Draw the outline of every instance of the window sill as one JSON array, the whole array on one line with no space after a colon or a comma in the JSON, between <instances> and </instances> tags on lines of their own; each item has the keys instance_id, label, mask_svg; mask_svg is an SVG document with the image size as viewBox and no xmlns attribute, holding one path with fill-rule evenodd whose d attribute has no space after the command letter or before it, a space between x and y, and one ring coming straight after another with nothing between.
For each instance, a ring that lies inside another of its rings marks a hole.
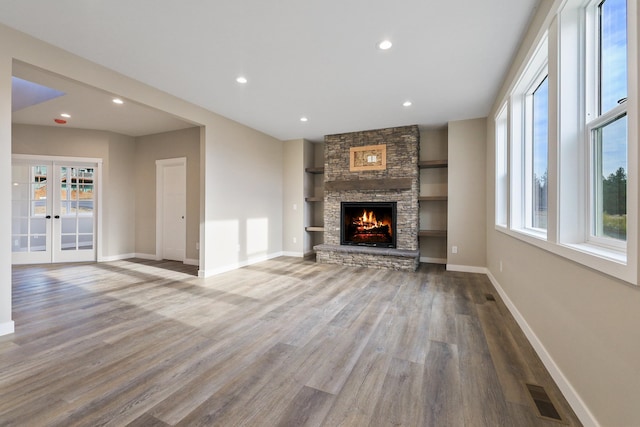
<instances>
[{"instance_id":1,"label":"window sill","mask_svg":"<svg viewBox=\"0 0 640 427\"><path fill-rule=\"evenodd\" d=\"M556 243L546 240L543 234L531 233L527 230L514 230L496 226L496 230L531 245L589 268L634 285L638 285L637 270L636 261L625 252L585 243Z\"/></svg>"},{"instance_id":2,"label":"window sill","mask_svg":"<svg viewBox=\"0 0 640 427\"><path fill-rule=\"evenodd\" d=\"M618 251L613 249L606 248L591 244L584 243L580 244L564 244L564 246L586 254L594 256L624 265L628 264L627 263L627 256L626 252L622 251Z\"/></svg>"},{"instance_id":3,"label":"window sill","mask_svg":"<svg viewBox=\"0 0 640 427\"><path fill-rule=\"evenodd\" d=\"M521 229L509 229L508 233L520 238L523 240L528 241L532 239L535 241L541 242L543 244L548 244L547 236L546 232L542 232L532 229L527 229L523 228Z\"/></svg>"}]
</instances>

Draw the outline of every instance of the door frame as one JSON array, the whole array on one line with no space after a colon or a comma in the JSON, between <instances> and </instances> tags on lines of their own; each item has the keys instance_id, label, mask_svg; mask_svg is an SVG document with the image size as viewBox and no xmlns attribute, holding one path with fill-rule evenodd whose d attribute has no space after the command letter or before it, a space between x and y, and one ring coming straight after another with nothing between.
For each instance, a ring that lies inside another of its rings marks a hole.
<instances>
[{"instance_id":1,"label":"door frame","mask_svg":"<svg viewBox=\"0 0 640 427\"><path fill-rule=\"evenodd\" d=\"M95 173L96 181L93 186L97 194L95 201L94 213L97 217L95 221L95 234L94 238L95 252L95 261L99 262L103 260L103 249L101 244L101 240L103 229L102 206L102 192L103 162L103 158L74 157L70 156L37 155L24 154L12 154L12 161L40 162L60 163L64 164L65 162L74 163L81 163L95 164ZM68 263L73 261L64 261Z\"/></svg>"},{"instance_id":2,"label":"door frame","mask_svg":"<svg viewBox=\"0 0 640 427\"><path fill-rule=\"evenodd\" d=\"M188 219L186 205L186 193L187 187L186 183L187 171L187 157L173 158L156 160L156 260L162 260L164 249L164 234L163 230L164 216L163 208L164 204L164 167L182 166L185 174L185 207L184 205L185 219L183 222L185 242L184 243L185 250L183 256L183 263L186 259L186 253L187 247L186 240L187 236L186 224Z\"/></svg>"}]
</instances>

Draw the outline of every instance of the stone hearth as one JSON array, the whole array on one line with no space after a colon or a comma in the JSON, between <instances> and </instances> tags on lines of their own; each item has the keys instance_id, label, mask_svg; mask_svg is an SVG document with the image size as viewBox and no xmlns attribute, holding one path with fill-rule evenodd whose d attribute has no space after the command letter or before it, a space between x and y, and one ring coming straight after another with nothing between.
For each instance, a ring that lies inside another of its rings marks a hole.
<instances>
[{"instance_id":1,"label":"stone hearth","mask_svg":"<svg viewBox=\"0 0 640 427\"><path fill-rule=\"evenodd\" d=\"M379 268L386 268L415 271L419 263L418 235L419 219L418 197L419 193L419 131L417 125L325 136L324 191L324 244L315 246L318 262ZM397 202L396 235L396 249L340 245L340 203L344 202ZM386 168L382 170L360 171L350 171L350 148L386 144Z\"/></svg>"}]
</instances>

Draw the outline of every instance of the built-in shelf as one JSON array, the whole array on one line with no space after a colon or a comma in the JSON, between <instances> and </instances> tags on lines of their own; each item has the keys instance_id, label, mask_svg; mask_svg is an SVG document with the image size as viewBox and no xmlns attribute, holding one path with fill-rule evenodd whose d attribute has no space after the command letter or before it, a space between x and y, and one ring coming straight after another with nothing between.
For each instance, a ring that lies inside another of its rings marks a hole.
<instances>
[{"instance_id":1,"label":"built-in shelf","mask_svg":"<svg viewBox=\"0 0 640 427\"><path fill-rule=\"evenodd\" d=\"M307 202L323 202L324 200L324 196L314 196L312 197L306 197L305 200Z\"/></svg>"},{"instance_id":2,"label":"built-in shelf","mask_svg":"<svg viewBox=\"0 0 640 427\"><path fill-rule=\"evenodd\" d=\"M311 173L314 174L323 174L324 172L324 167L322 166L320 167L309 167L305 168L305 172Z\"/></svg>"},{"instance_id":3,"label":"built-in shelf","mask_svg":"<svg viewBox=\"0 0 640 427\"><path fill-rule=\"evenodd\" d=\"M305 227L305 230L309 232L324 232L324 230L325 230L323 226L309 226Z\"/></svg>"},{"instance_id":4,"label":"built-in shelf","mask_svg":"<svg viewBox=\"0 0 640 427\"><path fill-rule=\"evenodd\" d=\"M448 200L448 196L419 196L418 199L418 201L446 201Z\"/></svg>"},{"instance_id":5,"label":"built-in shelf","mask_svg":"<svg viewBox=\"0 0 640 427\"><path fill-rule=\"evenodd\" d=\"M448 160L444 159L446 160L429 160L419 161L418 164L419 168L444 168L448 167Z\"/></svg>"},{"instance_id":6,"label":"built-in shelf","mask_svg":"<svg viewBox=\"0 0 640 427\"><path fill-rule=\"evenodd\" d=\"M445 230L419 230L418 235L420 237L446 237L447 235L447 231Z\"/></svg>"}]
</instances>

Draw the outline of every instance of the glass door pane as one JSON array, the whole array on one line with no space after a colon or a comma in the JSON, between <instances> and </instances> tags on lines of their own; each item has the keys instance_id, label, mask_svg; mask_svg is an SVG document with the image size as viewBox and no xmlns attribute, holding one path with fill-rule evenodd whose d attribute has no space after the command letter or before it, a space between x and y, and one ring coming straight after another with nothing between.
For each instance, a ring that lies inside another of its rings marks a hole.
<instances>
[{"instance_id":1,"label":"glass door pane","mask_svg":"<svg viewBox=\"0 0 640 427\"><path fill-rule=\"evenodd\" d=\"M59 214L55 239L54 261L75 260L79 261L95 259L94 244L95 240L94 233L94 216L95 198L94 185L95 171L94 167L84 166L66 166L57 166L59 189L59 199L57 203Z\"/></svg>"},{"instance_id":2,"label":"glass door pane","mask_svg":"<svg viewBox=\"0 0 640 427\"><path fill-rule=\"evenodd\" d=\"M50 181L49 176L51 169L49 164L39 164L14 162L12 166L12 261L18 263L32 263L49 262L51 255L51 241L49 236L51 221Z\"/></svg>"}]
</instances>

